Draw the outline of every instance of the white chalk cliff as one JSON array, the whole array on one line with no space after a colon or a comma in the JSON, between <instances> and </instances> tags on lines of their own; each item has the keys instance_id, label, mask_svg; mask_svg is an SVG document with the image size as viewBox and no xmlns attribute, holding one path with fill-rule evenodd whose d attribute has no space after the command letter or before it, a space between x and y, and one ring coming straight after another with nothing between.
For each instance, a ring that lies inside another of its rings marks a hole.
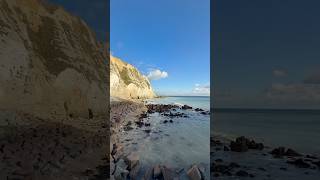
<instances>
[{"instance_id":1,"label":"white chalk cliff","mask_svg":"<svg viewBox=\"0 0 320 180\"><path fill-rule=\"evenodd\" d=\"M156 96L149 81L147 77L143 75L133 66L125 62L118 58L111 56L110 59L110 95L113 97L117 97L125 99L139 99L152 98Z\"/></svg>"},{"instance_id":2,"label":"white chalk cliff","mask_svg":"<svg viewBox=\"0 0 320 180\"><path fill-rule=\"evenodd\" d=\"M89 110L95 115L102 115L106 114L108 99L108 89L107 53L104 52L104 46L96 40L95 35L86 24L84 21L77 17L71 15L62 8L49 5L42 3L41 0L0 0L0 110L10 110L33 114L44 118L75 117L89 117Z\"/></svg>"}]
</instances>

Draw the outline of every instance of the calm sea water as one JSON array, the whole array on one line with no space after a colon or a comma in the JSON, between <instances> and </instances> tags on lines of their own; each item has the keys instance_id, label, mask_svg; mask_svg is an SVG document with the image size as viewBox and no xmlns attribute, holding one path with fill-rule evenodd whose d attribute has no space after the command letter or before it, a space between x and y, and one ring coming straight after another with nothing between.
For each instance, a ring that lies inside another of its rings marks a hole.
<instances>
[{"instance_id":1,"label":"calm sea water","mask_svg":"<svg viewBox=\"0 0 320 180\"><path fill-rule=\"evenodd\" d=\"M211 134L216 134L232 138L242 135L250 137L264 142L271 147L280 146L291 147L301 152L317 154L320 155L320 111L316 110L271 110L237 109L216 109L212 118L211 121Z\"/></svg>"},{"instance_id":2,"label":"calm sea water","mask_svg":"<svg viewBox=\"0 0 320 180\"><path fill-rule=\"evenodd\" d=\"M135 139L138 143L130 144L129 146L139 153L142 166L146 167L161 163L162 164L168 164L174 167L176 167L188 169L193 163L204 163L208 165L208 174L209 176L210 148L210 115L202 115L198 112L191 110L181 110L177 109L177 112L181 111L189 116L189 118L172 118L173 123L163 123L164 120L170 120L169 117L162 116L157 113L152 114L145 121L150 122L152 126L135 129L127 132L124 138L129 139ZM210 97L165 97L167 98L152 99L148 100L147 103L166 104L186 104L195 108L197 107L209 110ZM145 133L143 129L151 129L151 133ZM128 143L133 143L129 141Z\"/></svg>"}]
</instances>

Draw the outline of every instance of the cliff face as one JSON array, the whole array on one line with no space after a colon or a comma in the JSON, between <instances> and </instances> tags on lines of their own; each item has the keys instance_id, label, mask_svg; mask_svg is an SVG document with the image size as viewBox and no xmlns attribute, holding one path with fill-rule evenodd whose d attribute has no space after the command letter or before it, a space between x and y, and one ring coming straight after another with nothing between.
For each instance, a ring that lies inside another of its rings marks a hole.
<instances>
[{"instance_id":1,"label":"cliff face","mask_svg":"<svg viewBox=\"0 0 320 180\"><path fill-rule=\"evenodd\" d=\"M107 56L103 51L103 45L97 41L93 32L88 27L85 22L78 18L69 14L62 8L46 5L37 0L0 0L0 110L10 110L30 113L44 118L75 117L79 116L88 117L90 111L95 115L106 115L108 101L107 97L108 93Z\"/></svg>"},{"instance_id":2,"label":"cliff face","mask_svg":"<svg viewBox=\"0 0 320 180\"><path fill-rule=\"evenodd\" d=\"M147 77L143 75L133 66L115 57L111 56L110 61L111 59L110 66L110 95L114 97L118 97L126 99L135 99L152 98L156 96Z\"/></svg>"}]
</instances>

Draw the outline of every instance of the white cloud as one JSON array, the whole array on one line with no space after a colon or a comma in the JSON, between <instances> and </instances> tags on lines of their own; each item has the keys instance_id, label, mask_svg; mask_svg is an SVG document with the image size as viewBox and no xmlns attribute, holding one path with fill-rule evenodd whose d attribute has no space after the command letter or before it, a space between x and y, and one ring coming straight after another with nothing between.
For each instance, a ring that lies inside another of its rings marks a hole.
<instances>
[{"instance_id":1,"label":"white cloud","mask_svg":"<svg viewBox=\"0 0 320 180\"><path fill-rule=\"evenodd\" d=\"M162 71L158 69L155 69L151 70L147 76L150 80L157 80L161 79L166 78L168 77L168 73L166 71Z\"/></svg>"},{"instance_id":2,"label":"white cloud","mask_svg":"<svg viewBox=\"0 0 320 180\"><path fill-rule=\"evenodd\" d=\"M280 69L276 69L274 70L273 71L273 76L278 77L283 77L288 75L288 73L284 70Z\"/></svg>"},{"instance_id":3,"label":"white cloud","mask_svg":"<svg viewBox=\"0 0 320 180\"><path fill-rule=\"evenodd\" d=\"M209 97L210 93L210 85L208 84L203 85L199 84L195 84L194 89L193 87L192 93L198 95L208 95Z\"/></svg>"}]
</instances>

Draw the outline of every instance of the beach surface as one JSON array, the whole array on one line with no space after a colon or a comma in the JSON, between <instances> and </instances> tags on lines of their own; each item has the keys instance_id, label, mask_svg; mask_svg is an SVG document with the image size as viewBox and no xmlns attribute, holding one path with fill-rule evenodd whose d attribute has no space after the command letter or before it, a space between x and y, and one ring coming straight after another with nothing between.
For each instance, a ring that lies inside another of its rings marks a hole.
<instances>
[{"instance_id":1,"label":"beach surface","mask_svg":"<svg viewBox=\"0 0 320 180\"><path fill-rule=\"evenodd\" d=\"M200 178L209 179L209 135L210 131L209 120L209 111L202 109L180 104L163 104L158 102L158 100L153 99L151 104L149 101L128 101L112 98L111 107L111 166L111 174L112 178L119 179L170 179L178 178L183 179L195 179ZM204 132L201 128L208 129ZM191 134L194 139L189 138ZM188 131L192 129L195 131Z\"/></svg>"},{"instance_id":2,"label":"beach surface","mask_svg":"<svg viewBox=\"0 0 320 180\"><path fill-rule=\"evenodd\" d=\"M211 138L211 150L210 154L211 162L211 179L225 180L226 179L245 179L268 180L300 180L298 179L310 180L319 179L320 175L320 160L319 156L312 154L307 154L301 153L287 147L269 147L261 142L256 142L252 139L248 139L242 136L235 139L231 139L218 135L213 135Z\"/></svg>"},{"instance_id":3,"label":"beach surface","mask_svg":"<svg viewBox=\"0 0 320 180\"><path fill-rule=\"evenodd\" d=\"M42 119L26 114L22 114L5 111L1 111L0 142L0 179L67 179L106 179L109 174L109 160L107 156L109 147L109 142L107 137L108 131L108 127L106 117L93 117L92 119L82 118L69 118L62 120L50 120Z\"/></svg>"}]
</instances>

